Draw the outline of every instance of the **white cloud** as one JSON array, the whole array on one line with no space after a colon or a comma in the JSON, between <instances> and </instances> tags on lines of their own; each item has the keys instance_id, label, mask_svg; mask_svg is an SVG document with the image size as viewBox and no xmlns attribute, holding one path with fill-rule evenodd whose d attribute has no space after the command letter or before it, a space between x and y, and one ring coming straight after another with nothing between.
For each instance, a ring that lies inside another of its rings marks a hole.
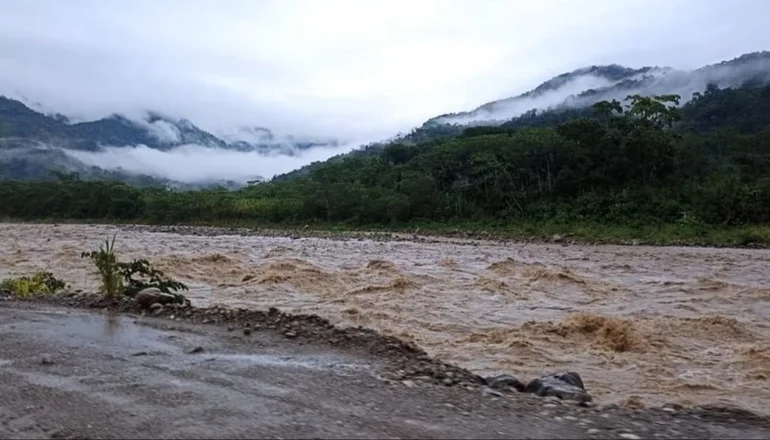
<instances>
[{"instance_id":1,"label":"white cloud","mask_svg":"<svg viewBox=\"0 0 770 440\"><path fill-rule=\"evenodd\" d=\"M275 175L291 171L309 163L350 151L356 145L344 145L337 147L322 147L299 152L292 156L272 155L265 155L253 152L244 152L214 149L195 145L184 145L171 150L163 151L142 146L130 147L108 147L100 152L93 152L70 150L63 150L69 155L89 166L95 166L108 170L116 170L121 169L129 172L170 179L183 182L194 183L226 179L241 183L257 178L269 179Z\"/></svg>"}]
</instances>

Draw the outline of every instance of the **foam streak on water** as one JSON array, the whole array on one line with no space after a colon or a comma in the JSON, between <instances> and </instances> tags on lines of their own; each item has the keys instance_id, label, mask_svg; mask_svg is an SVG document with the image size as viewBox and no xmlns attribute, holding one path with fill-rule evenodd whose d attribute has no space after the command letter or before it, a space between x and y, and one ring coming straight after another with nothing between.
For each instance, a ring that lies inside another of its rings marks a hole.
<instances>
[{"instance_id":1,"label":"foam streak on water","mask_svg":"<svg viewBox=\"0 0 770 440\"><path fill-rule=\"evenodd\" d=\"M273 306L292 312L317 313L338 324L366 326L414 341L434 355L482 374L509 372L527 379L547 371L568 369L580 372L588 388L600 402L659 404L667 403L727 403L766 413L770 395L770 270L770 250L749 250L486 243L472 246L456 244L227 236L212 237L121 231L116 246L123 259L146 257L191 286L189 295L196 305L223 304L241 307L267 308ZM1 224L0 278L28 274L35 270L49 270L81 289L95 289L97 284L88 260L79 257L81 251L98 247L101 241L116 231L115 227L63 225L56 226Z\"/></svg>"}]
</instances>

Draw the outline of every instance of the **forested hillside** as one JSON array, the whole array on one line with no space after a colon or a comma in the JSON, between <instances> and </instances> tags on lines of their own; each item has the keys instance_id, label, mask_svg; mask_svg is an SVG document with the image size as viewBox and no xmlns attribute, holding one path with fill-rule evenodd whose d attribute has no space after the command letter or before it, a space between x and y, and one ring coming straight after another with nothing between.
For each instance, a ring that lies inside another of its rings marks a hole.
<instances>
[{"instance_id":1,"label":"forested hillside","mask_svg":"<svg viewBox=\"0 0 770 440\"><path fill-rule=\"evenodd\" d=\"M694 232L770 223L770 86L748 84L741 88L723 89L713 86L679 109L678 96L630 97L625 102L604 101L593 106L590 113L548 126L470 128L456 138L415 145L391 144L376 154L355 155L314 167L305 177L256 185L234 192L219 190L189 192L135 188L121 183L87 182L66 178L58 182L0 182L0 215L19 219L48 218L122 220L174 223L188 222L273 224L340 223L357 225L456 224L473 222L503 227L524 224L572 225L577 224L619 225L632 228L673 225L691 228ZM763 241L768 237L748 237L743 241Z\"/></svg>"}]
</instances>

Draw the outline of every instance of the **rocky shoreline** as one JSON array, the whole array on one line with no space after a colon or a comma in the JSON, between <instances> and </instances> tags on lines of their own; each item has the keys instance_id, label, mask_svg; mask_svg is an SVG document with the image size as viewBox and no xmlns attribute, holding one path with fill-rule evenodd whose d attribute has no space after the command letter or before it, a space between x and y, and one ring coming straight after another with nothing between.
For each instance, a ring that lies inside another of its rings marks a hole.
<instances>
[{"instance_id":1,"label":"rocky shoreline","mask_svg":"<svg viewBox=\"0 0 770 440\"><path fill-rule=\"evenodd\" d=\"M338 328L325 319L315 315L293 315L282 312L275 308L263 311L240 308L236 309L219 306L199 308L186 304L163 304L155 301L144 307L132 298L108 299L96 294L88 293L65 292L51 295L37 295L21 300L6 295L3 299L85 309L104 309L126 314L153 316L181 322L225 327L236 334L247 336L260 331L272 331L292 340L324 344L333 347L358 350L363 350L369 354L386 358L396 367L404 367L396 370L396 374L384 379L395 380L417 379L447 386L484 386L484 379L464 369L431 358L421 349L415 345L392 336L382 335L373 330L364 328Z\"/></svg>"},{"instance_id":2,"label":"rocky shoreline","mask_svg":"<svg viewBox=\"0 0 770 440\"><path fill-rule=\"evenodd\" d=\"M427 386L460 387L470 390L476 389L491 397L516 394L541 396L545 405L569 403L573 406L592 407L599 411L634 411L634 408L627 408L616 405L596 405L586 389L579 374L574 372L547 373L526 383L511 375L505 374L489 377L482 377L465 369L433 358L415 344L362 327L337 327L324 318L314 315L285 313L275 308L265 311L217 306L202 308L191 306L188 302L163 305L156 301L142 303L132 298L107 299L98 294L78 292L64 292L46 295L35 295L21 300L0 291L0 301L11 301L32 306L36 304L58 306L80 309L102 310L137 316L151 316L181 323L224 327L236 337L247 338L254 333L263 331L277 334L296 343L317 345L362 352L385 359L391 366L390 370L378 378L383 382L411 387ZM742 409L709 405L690 407L668 404L658 408L643 408L647 410L673 414L707 415L728 421L737 419L760 421L770 424L770 420ZM150 292L163 296L161 292Z\"/></svg>"},{"instance_id":3,"label":"rocky shoreline","mask_svg":"<svg viewBox=\"0 0 770 440\"><path fill-rule=\"evenodd\" d=\"M381 376L381 380L390 383L400 383L410 387L430 384L450 387L481 388L488 394L494 396L504 392L517 392L530 393L543 397L549 396L572 401L585 405L592 401L578 373L570 372L547 374L526 384L510 374L484 378L463 368L431 358L426 352L412 343L362 327L341 328L316 315L288 314L274 308L264 311L216 306L205 308L194 308L186 299L179 301L179 297L162 293L156 289L146 289L134 298L110 299L91 293L66 292L49 295L35 295L26 301L85 309L105 309L127 314L146 315L182 322L197 324L223 326L229 331L248 337L254 332L267 331L278 333L288 339L346 349L361 350L370 355L386 358L393 366L393 370ZM5 300L15 299L6 294Z\"/></svg>"}]
</instances>

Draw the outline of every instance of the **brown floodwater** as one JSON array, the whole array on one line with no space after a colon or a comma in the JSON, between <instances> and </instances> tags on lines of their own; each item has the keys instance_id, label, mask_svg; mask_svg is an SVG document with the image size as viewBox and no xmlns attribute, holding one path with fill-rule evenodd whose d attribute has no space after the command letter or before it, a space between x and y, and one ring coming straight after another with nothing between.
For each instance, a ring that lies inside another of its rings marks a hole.
<instances>
[{"instance_id":1,"label":"brown floodwater","mask_svg":"<svg viewBox=\"0 0 770 440\"><path fill-rule=\"evenodd\" d=\"M416 342L432 355L484 375L507 371L524 379L555 370L573 370L581 373L588 389L598 402L633 406L677 403L685 405L711 403L730 404L766 414L770 413L770 250L760 250L626 246L587 246L579 245L372 241L220 235L203 236L154 233L108 226L0 224L0 279L46 269L67 280L75 289L96 290L98 281L88 260L79 258L82 251L95 248L106 238L119 231L116 247L122 259L147 258L191 287L188 295L196 306L218 304L258 308L277 307L287 311L319 314L337 324L366 326Z\"/></svg>"}]
</instances>

